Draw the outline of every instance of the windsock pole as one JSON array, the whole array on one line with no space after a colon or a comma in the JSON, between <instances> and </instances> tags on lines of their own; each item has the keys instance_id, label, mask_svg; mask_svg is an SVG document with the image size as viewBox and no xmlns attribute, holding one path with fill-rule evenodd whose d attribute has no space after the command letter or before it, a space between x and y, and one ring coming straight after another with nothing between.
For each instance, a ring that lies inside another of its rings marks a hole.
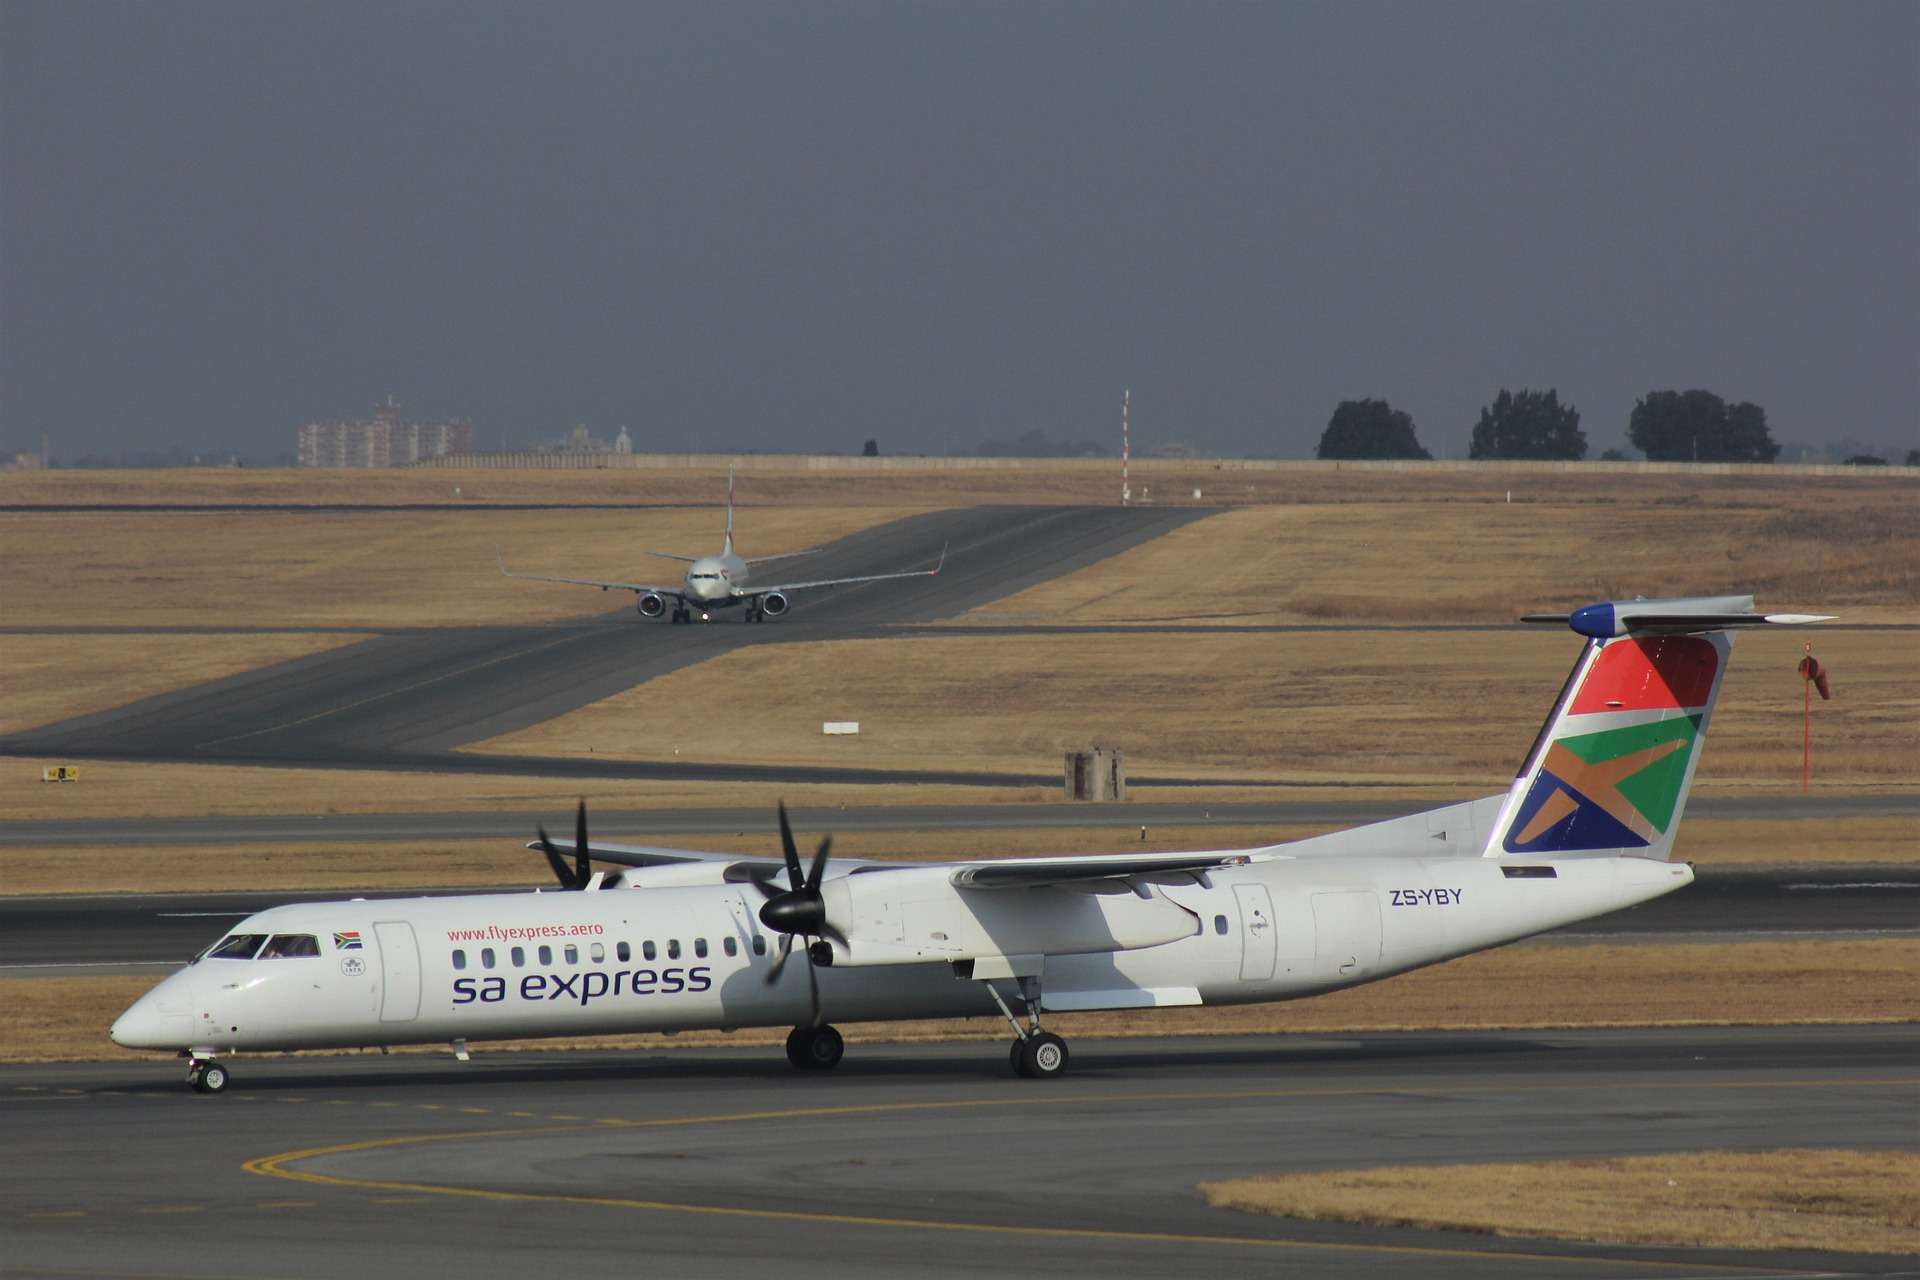
<instances>
[{"instance_id":1,"label":"windsock pole","mask_svg":"<svg viewBox=\"0 0 1920 1280\"><path fill-rule=\"evenodd\" d=\"M1130 501L1129 462L1130 445L1129 436L1129 423L1130 389L1123 389L1122 430L1122 505L1127 506Z\"/></svg>"},{"instance_id":2,"label":"windsock pole","mask_svg":"<svg viewBox=\"0 0 1920 1280\"><path fill-rule=\"evenodd\" d=\"M1810 780L1810 706L1812 678L1803 678L1803 762L1802 789L1803 795L1808 793ZM1809 645L1807 651L1810 656L1811 649Z\"/></svg>"}]
</instances>

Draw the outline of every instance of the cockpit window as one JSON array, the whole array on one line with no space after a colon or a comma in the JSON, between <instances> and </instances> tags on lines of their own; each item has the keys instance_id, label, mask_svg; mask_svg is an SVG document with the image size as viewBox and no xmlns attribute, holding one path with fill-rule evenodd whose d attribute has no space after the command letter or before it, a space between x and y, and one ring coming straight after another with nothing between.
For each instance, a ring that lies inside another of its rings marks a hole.
<instances>
[{"instance_id":1,"label":"cockpit window","mask_svg":"<svg viewBox=\"0 0 1920 1280\"><path fill-rule=\"evenodd\" d=\"M315 957L321 955L317 937L313 935L273 935L259 955L259 959Z\"/></svg>"},{"instance_id":2,"label":"cockpit window","mask_svg":"<svg viewBox=\"0 0 1920 1280\"><path fill-rule=\"evenodd\" d=\"M209 958L220 959L251 959L267 939L267 935L249 934L235 934L224 939L207 953Z\"/></svg>"},{"instance_id":3,"label":"cockpit window","mask_svg":"<svg viewBox=\"0 0 1920 1280\"><path fill-rule=\"evenodd\" d=\"M719 576L715 573L694 573L689 575L691 580L699 581L702 580L716 580Z\"/></svg>"}]
</instances>

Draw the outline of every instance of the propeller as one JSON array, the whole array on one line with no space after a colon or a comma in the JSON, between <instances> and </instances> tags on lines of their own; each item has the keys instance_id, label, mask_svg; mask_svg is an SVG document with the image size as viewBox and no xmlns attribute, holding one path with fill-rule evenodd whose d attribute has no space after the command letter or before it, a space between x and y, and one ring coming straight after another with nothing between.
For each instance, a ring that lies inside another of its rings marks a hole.
<instances>
[{"instance_id":1,"label":"propeller","mask_svg":"<svg viewBox=\"0 0 1920 1280\"><path fill-rule=\"evenodd\" d=\"M585 804L583 798L579 803L576 816L575 863L570 869L551 843L542 825L537 827L538 843L549 862L563 890L582 890L590 880L591 872Z\"/></svg>"},{"instance_id":2,"label":"propeller","mask_svg":"<svg viewBox=\"0 0 1920 1280\"><path fill-rule=\"evenodd\" d=\"M823 837L808 868L803 873L787 812L782 801L777 808L789 889L782 892L771 878L752 881L767 900L759 911L759 919L768 929L781 933L777 957L765 980L769 986L777 982L791 953L794 937L831 939L847 944L843 935L828 922L820 887L830 855L832 836ZM813 1025L820 1025L821 1009L816 969L810 943L806 950Z\"/></svg>"}]
</instances>

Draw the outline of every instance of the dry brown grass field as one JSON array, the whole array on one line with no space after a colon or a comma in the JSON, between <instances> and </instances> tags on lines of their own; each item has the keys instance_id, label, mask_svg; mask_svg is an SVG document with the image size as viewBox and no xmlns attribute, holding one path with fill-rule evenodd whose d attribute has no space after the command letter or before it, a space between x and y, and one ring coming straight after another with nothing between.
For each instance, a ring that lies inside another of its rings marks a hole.
<instances>
[{"instance_id":1,"label":"dry brown grass field","mask_svg":"<svg viewBox=\"0 0 1920 1280\"><path fill-rule=\"evenodd\" d=\"M1525 1163L1397 1167L1267 1176L1202 1184L1203 1194L1214 1205L1293 1217L1610 1243L1757 1249L1808 1249L1896 1254L1920 1254L1920 1153L1830 1150L1781 1150L1761 1153L1691 1152L1642 1157Z\"/></svg>"},{"instance_id":2,"label":"dry brown grass field","mask_svg":"<svg viewBox=\"0 0 1920 1280\"><path fill-rule=\"evenodd\" d=\"M1103 742L1125 750L1131 775L1450 787L1456 799L1498 791L1512 775L1579 648L1563 630L1534 633L1189 634L951 637L791 644L733 652L526 730L475 746L485 753L710 759L883 767L1051 771L1067 749ZM1816 775L1822 791L1909 788L1920 768L1920 665L1907 641L1872 632L1815 632L1839 699L1818 705ZM1704 754L1697 785L1702 792L1797 788L1801 761L1802 689L1796 671L1801 635L1770 633L1741 637ZM701 722L674 714L715 683L756 690L747 715ZM858 736L823 737L821 721L858 720Z\"/></svg>"},{"instance_id":3,"label":"dry brown grass field","mask_svg":"<svg viewBox=\"0 0 1920 1280\"><path fill-rule=\"evenodd\" d=\"M685 566L644 554L648 549L699 555L719 549L725 517L717 510L621 511L451 511L441 512L172 512L0 513L0 563L7 564L0 625L116 626L417 627L538 623L632 607L632 594L507 579L499 573L497 555L518 571L675 585ZM869 506L857 508L767 508L737 514L735 538L743 555L769 555L824 543L907 513L913 508ZM36 639L5 637L8 647L44 644ZM57 557L35 550L58 546Z\"/></svg>"},{"instance_id":4,"label":"dry brown grass field","mask_svg":"<svg viewBox=\"0 0 1920 1280\"><path fill-rule=\"evenodd\" d=\"M1589 475L1230 470L1204 501L1243 507L972 615L976 620L1484 622L1619 594L1752 589L1771 607L1839 607L1854 621L1920 621L1920 491L1906 480L1862 477L1634 476L1599 485ZM8 567L0 620L84 625L199 624L216 617L241 625L441 625L535 621L593 611L607 600L578 589L509 582L494 572L496 547L517 567L622 578L673 565L638 555L645 548L700 551L718 538L718 510L520 512L484 508L519 502L718 502L724 487L719 471L429 471L385 473L205 471L0 474L0 504L131 502L220 503L445 503L446 512L13 512L0 514L0 553ZM909 512L981 502L1111 502L1107 476L1086 467L1039 465L1001 472L743 473L742 549L764 555L831 539ZM1167 490L1191 495L1189 480L1212 474L1210 464L1169 464Z\"/></svg>"},{"instance_id":5,"label":"dry brown grass field","mask_svg":"<svg viewBox=\"0 0 1920 1280\"><path fill-rule=\"evenodd\" d=\"M1744 490L1662 501L1622 498L1607 503L1503 502L1500 494L1441 502L1252 506L1199 521L1056 582L1044 584L972 612L964 620L983 623L1256 624L1374 621L1401 623L1506 622L1523 612L1570 608L1596 600L1659 595L1754 593L1762 607L1840 613L1853 622L1920 622L1920 494L1909 487L1851 491L1817 487L1783 508Z\"/></svg>"},{"instance_id":6,"label":"dry brown grass field","mask_svg":"<svg viewBox=\"0 0 1920 1280\"><path fill-rule=\"evenodd\" d=\"M1617 946L1517 945L1312 999L1279 1004L1049 1016L1048 1026L1066 1037L1311 1033L1344 1034L1363 1031L1666 1025L1772 1025L1912 1021L1920 1012L1912 975L1920 966L1920 939L1870 941ZM0 1060L33 1061L144 1057L164 1067L162 1059L120 1050L106 1039L106 1028L156 977L0 978L0 1006L10 1010L10 1030ZM784 1029L496 1043L489 1049L584 1047L651 1049L714 1044L779 1044ZM1005 1023L986 1018L842 1025L849 1041L1004 1040Z\"/></svg>"},{"instance_id":7,"label":"dry brown grass field","mask_svg":"<svg viewBox=\"0 0 1920 1280\"><path fill-rule=\"evenodd\" d=\"M1635 503L1713 503L1735 498L1788 507L1814 492L1914 494L1920 473L1906 467L1866 470L1841 476L1812 475L1789 469L1763 475L1657 474L1600 463L1564 471L1524 465L1443 466L1409 469L1356 465L1135 458L1132 463L1135 499L1146 505L1236 505L1286 503L1481 502L1493 500L1604 507L1627 493ZM0 505L173 502L247 505L289 503L484 505L551 501L711 503L723 496L727 459L707 458L685 467L676 459L631 469L575 470L405 469L386 471L197 469L0 474ZM825 505L971 505L983 503L1109 503L1119 498L1119 460L1022 459L950 467L938 459L812 460L802 457L745 456L735 459L742 504Z\"/></svg>"}]
</instances>

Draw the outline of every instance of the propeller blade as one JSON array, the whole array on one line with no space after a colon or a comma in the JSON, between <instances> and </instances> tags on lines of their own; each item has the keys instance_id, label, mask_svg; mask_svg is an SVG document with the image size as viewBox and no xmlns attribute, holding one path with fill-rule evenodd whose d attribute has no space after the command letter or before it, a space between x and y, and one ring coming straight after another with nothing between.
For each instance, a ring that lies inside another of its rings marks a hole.
<instances>
[{"instance_id":1,"label":"propeller blade","mask_svg":"<svg viewBox=\"0 0 1920 1280\"><path fill-rule=\"evenodd\" d=\"M543 827L537 827L538 843L550 863L559 882L563 889L572 889L577 887L572 877L572 873L551 843Z\"/></svg>"},{"instance_id":2,"label":"propeller blade","mask_svg":"<svg viewBox=\"0 0 1920 1280\"><path fill-rule=\"evenodd\" d=\"M821 840L809 870L806 886L809 891L818 892L824 868L828 860L833 838L829 835Z\"/></svg>"},{"instance_id":3,"label":"propeller blade","mask_svg":"<svg viewBox=\"0 0 1920 1280\"><path fill-rule=\"evenodd\" d=\"M851 949L848 939L837 929L823 919L820 924L819 935L839 943L844 947Z\"/></svg>"},{"instance_id":4,"label":"propeller blade","mask_svg":"<svg viewBox=\"0 0 1920 1280\"><path fill-rule=\"evenodd\" d=\"M792 832L784 802L778 802L778 815L785 862L788 872L791 889L798 892L805 884Z\"/></svg>"},{"instance_id":5,"label":"propeller blade","mask_svg":"<svg viewBox=\"0 0 1920 1280\"><path fill-rule=\"evenodd\" d=\"M776 983L790 954L792 940L791 935L782 934L778 946L778 956L765 979L766 985L771 986Z\"/></svg>"},{"instance_id":6,"label":"propeller blade","mask_svg":"<svg viewBox=\"0 0 1920 1280\"><path fill-rule=\"evenodd\" d=\"M584 887L588 882L591 875L586 813L584 798L580 798L576 819L575 870L577 886Z\"/></svg>"}]
</instances>

